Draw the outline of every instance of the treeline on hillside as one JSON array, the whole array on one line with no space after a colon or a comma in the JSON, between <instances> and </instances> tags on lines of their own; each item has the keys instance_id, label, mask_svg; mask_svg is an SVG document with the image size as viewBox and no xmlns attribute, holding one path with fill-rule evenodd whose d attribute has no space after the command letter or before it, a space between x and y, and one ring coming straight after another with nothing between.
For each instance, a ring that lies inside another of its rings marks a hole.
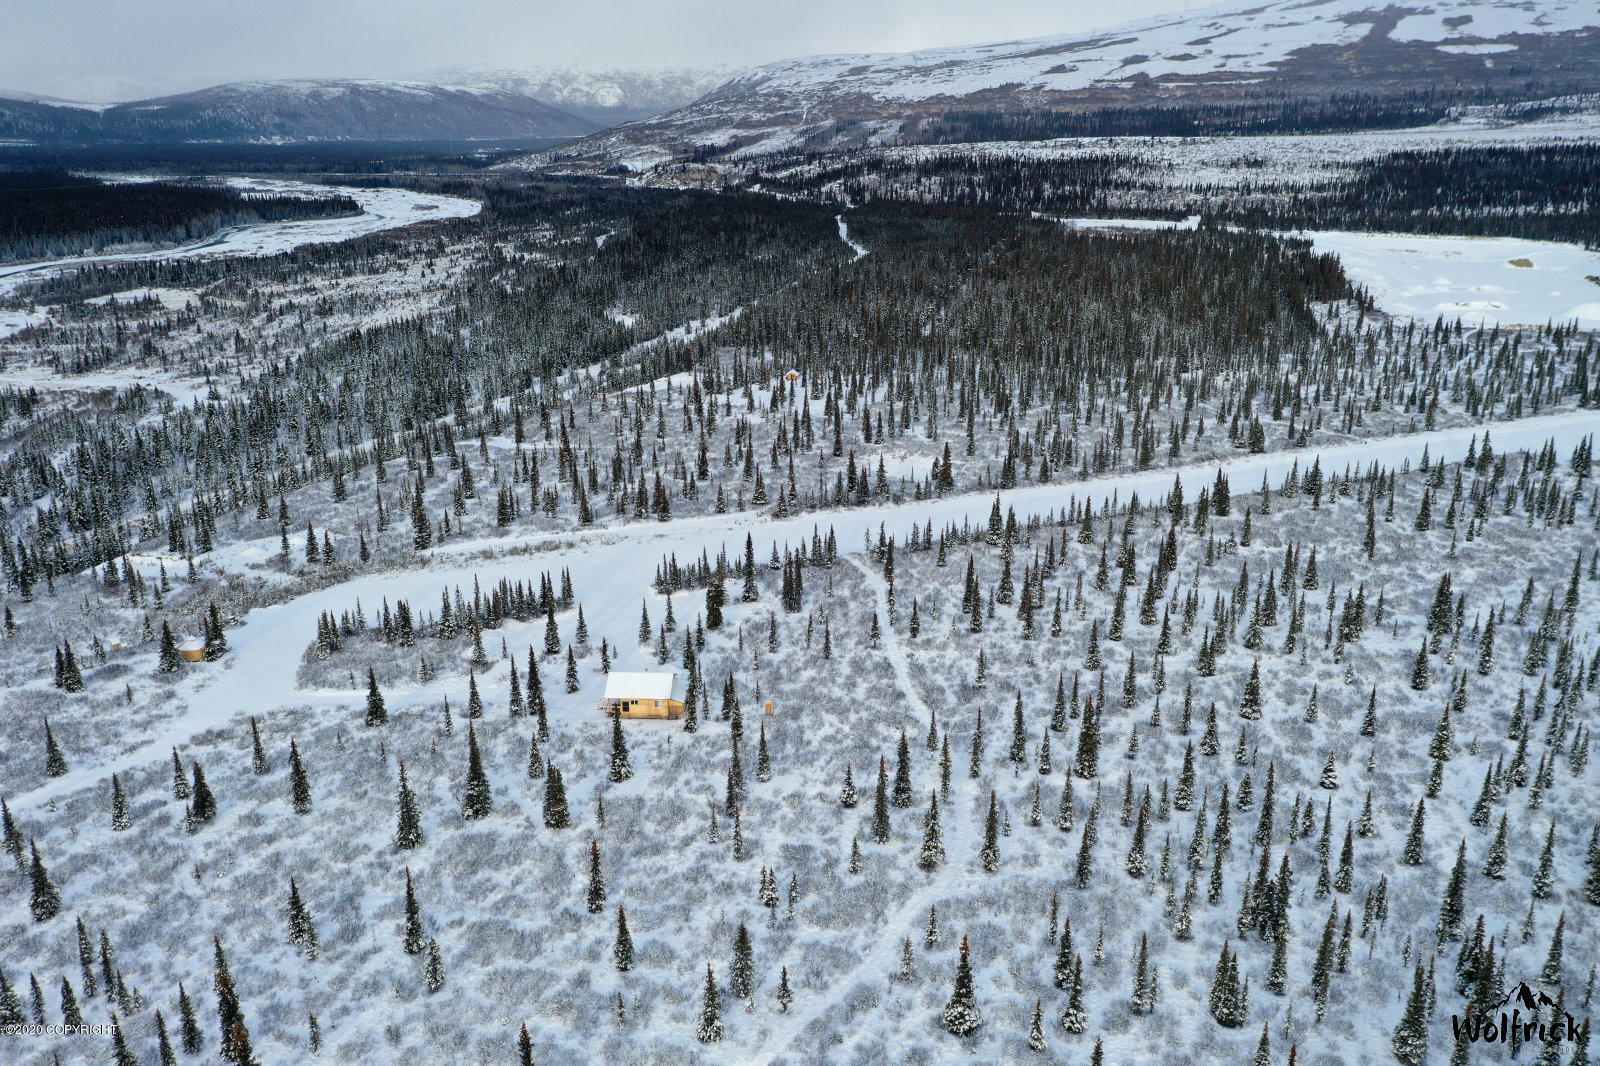
<instances>
[{"instance_id":1,"label":"treeline on hillside","mask_svg":"<svg viewBox=\"0 0 1600 1066\"><path fill-rule=\"evenodd\" d=\"M926 157L868 156L839 162L789 157L785 165L801 164L793 179L759 179L798 190L840 192L854 202L940 202L1093 217L1179 217L1199 215L1220 221L1278 229L1338 229L1441 233L1569 241L1600 248L1600 144L1559 144L1398 151L1352 164L1341 179L1311 183L1280 175L1266 159L1241 160L1239 170L1260 175L1256 181L1178 186L1167 183L1166 170L1134 150L1053 157L989 152L949 152Z\"/></svg>"},{"instance_id":2,"label":"treeline on hillside","mask_svg":"<svg viewBox=\"0 0 1600 1066\"><path fill-rule=\"evenodd\" d=\"M172 244L201 238L229 226L257 222L332 217L359 213L359 205L346 195L321 198L245 193L233 188L163 182L109 183L59 170L32 170L0 173L0 260L20 260L86 253L113 246L132 243Z\"/></svg>"},{"instance_id":3,"label":"treeline on hillside","mask_svg":"<svg viewBox=\"0 0 1600 1066\"><path fill-rule=\"evenodd\" d=\"M1431 90L1398 95L1338 94L1315 98L1272 97L1226 102L1101 108L1093 110L1050 110L1010 113L997 111L951 110L933 118L905 138L906 143L933 144L1002 141L1033 141L1068 137L1242 135L1350 132L1360 130L1404 128L1441 121L1454 106L1492 103L1499 97L1486 92L1446 93Z\"/></svg>"}]
</instances>

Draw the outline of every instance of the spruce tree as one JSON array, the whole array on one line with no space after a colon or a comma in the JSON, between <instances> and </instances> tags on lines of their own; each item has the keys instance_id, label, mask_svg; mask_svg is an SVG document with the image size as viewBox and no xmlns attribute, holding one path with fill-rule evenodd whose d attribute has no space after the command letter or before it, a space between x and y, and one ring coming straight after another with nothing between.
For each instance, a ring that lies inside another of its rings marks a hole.
<instances>
[{"instance_id":1,"label":"spruce tree","mask_svg":"<svg viewBox=\"0 0 1600 1066\"><path fill-rule=\"evenodd\" d=\"M625 736L621 726L620 714L612 714L611 753L609 775L609 780L613 782L621 782L631 779L633 773Z\"/></svg>"},{"instance_id":2,"label":"spruce tree","mask_svg":"<svg viewBox=\"0 0 1600 1066\"><path fill-rule=\"evenodd\" d=\"M1421 1066L1427 1055L1428 1041L1427 992L1424 966L1417 964L1414 970L1413 986L1405 1005L1401 1019L1394 1032L1391 1043L1391 1047L1396 1058L1407 1066Z\"/></svg>"},{"instance_id":3,"label":"spruce tree","mask_svg":"<svg viewBox=\"0 0 1600 1066\"><path fill-rule=\"evenodd\" d=\"M256 1066L249 1034L222 948L219 937L214 937L215 959L214 985L218 996L218 1012L221 1037L220 1055L223 1060L239 1066Z\"/></svg>"},{"instance_id":4,"label":"spruce tree","mask_svg":"<svg viewBox=\"0 0 1600 1066\"><path fill-rule=\"evenodd\" d=\"M369 686L366 703L365 726L376 726L385 724L387 720L387 713L383 697L378 687L374 668L369 667Z\"/></svg>"},{"instance_id":5,"label":"spruce tree","mask_svg":"<svg viewBox=\"0 0 1600 1066\"><path fill-rule=\"evenodd\" d=\"M427 943L426 950L426 961L424 970L425 982L429 994L435 994L444 988L446 978L441 954L436 939L430 938Z\"/></svg>"},{"instance_id":6,"label":"spruce tree","mask_svg":"<svg viewBox=\"0 0 1600 1066\"><path fill-rule=\"evenodd\" d=\"M291 877L287 907L288 925L286 941L297 949L304 958L315 961L319 952L319 941L309 912L300 896L295 879Z\"/></svg>"},{"instance_id":7,"label":"spruce tree","mask_svg":"<svg viewBox=\"0 0 1600 1066\"><path fill-rule=\"evenodd\" d=\"M725 1034L725 1028L721 1020L719 996L712 967L708 963L703 991L701 1012L695 1035L701 1043L716 1043L721 1041Z\"/></svg>"},{"instance_id":8,"label":"spruce tree","mask_svg":"<svg viewBox=\"0 0 1600 1066\"><path fill-rule=\"evenodd\" d=\"M182 982L179 982L179 1013L180 1023L179 1027L180 1045L185 1054L192 1055L197 1054L204 1046L204 1039L193 1003L188 996Z\"/></svg>"},{"instance_id":9,"label":"spruce tree","mask_svg":"<svg viewBox=\"0 0 1600 1066\"><path fill-rule=\"evenodd\" d=\"M405 887L403 933L403 949L407 955L420 955L424 949L424 932L420 907L416 897L409 868L405 869Z\"/></svg>"},{"instance_id":10,"label":"spruce tree","mask_svg":"<svg viewBox=\"0 0 1600 1066\"><path fill-rule=\"evenodd\" d=\"M944 862L945 854L939 820L937 794L930 791L930 802L924 825L924 839L917 859L919 867L926 871L932 871Z\"/></svg>"},{"instance_id":11,"label":"spruce tree","mask_svg":"<svg viewBox=\"0 0 1600 1066\"><path fill-rule=\"evenodd\" d=\"M291 800L292 808L296 814L305 814L310 811L312 804L311 792L308 777L299 754L295 740L291 738L289 761L290 765Z\"/></svg>"},{"instance_id":12,"label":"spruce tree","mask_svg":"<svg viewBox=\"0 0 1600 1066\"><path fill-rule=\"evenodd\" d=\"M625 908L619 904L616 935L613 951L613 958L619 972L627 972L632 968L635 956L633 942L628 928Z\"/></svg>"},{"instance_id":13,"label":"spruce tree","mask_svg":"<svg viewBox=\"0 0 1600 1066\"><path fill-rule=\"evenodd\" d=\"M59 913L61 904L59 895L49 877L40 857L36 843L30 839L29 848L31 859L30 875L31 893L30 908L34 921L38 923L47 922Z\"/></svg>"},{"instance_id":14,"label":"spruce tree","mask_svg":"<svg viewBox=\"0 0 1600 1066\"><path fill-rule=\"evenodd\" d=\"M970 964L968 939L964 935L961 944L953 993L943 1011L943 1023L947 1031L956 1036L963 1037L975 1032L984 1022L976 1001Z\"/></svg>"},{"instance_id":15,"label":"spruce tree","mask_svg":"<svg viewBox=\"0 0 1600 1066\"><path fill-rule=\"evenodd\" d=\"M401 850L411 850L421 845L425 838L420 822L420 817L416 799L408 784L403 760L399 765L398 821L396 839L396 847Z\"/></svg>"},{"instance_id":16,"label":"spruce tree","mask_svg":"<svg viewBox=\"0 0 1600 1066\"><path fill-rule=\"evenodd\" d=\"M178 672L182 667L183 661L178 651L177 646L168 622L163 620L162 625L157 672L161 674L170 674Z\"/></svg>"},{"instance_id":17,"label":"spruce tree","mask_svg":"<svg viewBox=\"0 0 1600 1066\"><path fill-rule=\"evenodd\" d=\"M733 958L730 973L730 990L734 996L740 999L746 999L753 994L755 979L754 970L753 947L747 926L741 921L735 937Z\"/></svg>"},{"instance_id":18,"label":"spruce tree","mask_svg":"<svg viewBox=\"0 0 1600 1066\"><path fill-rule=\"evenodd\" d=\"M1061 1026L1068 1032L1076 1035L1085 1032L1088 1026L1088 1017L1084 1002L1084 991L1081 956L1074 956L1071 975L1068 986L1068 1002L1060 1018Z\"/></svg>"},{"instance_id":19,"label":"spruce tree","mask_svg":"<svg viewBox=\"0 0 1600 1066\"><path fill-rule=\"evenodd\" d=\"M997 871L1000 863L1000 854L998 842L999 824L997 795L995 790L991 790L990 803L986 817L984 841L979 853L980 863L985 872L993 873Z\"/></svg>"},{"instance_id":20,"label":"spruce tree","mask_svg":"<svg viewBox=\"0 0 1600 1066\"><path fill-rule=\"evenodd\" d=\"M564 784L561 773L554 765L550 765L547 771L543 807L543 820L546 827L552 829L564 829L570 827L571 821Z\"/></svg>"},{"instance_id":21,"label":"spruce tree","mask_svg":"<svg viewBox=\"0 0 1600 1066\"><path fill-rule=\"evenodd\" d=\"M1425 821L1425 799L1419 799L1413 815L1401 858L1402 863L1413 866L1422 864L1424 860L1425 835L1424 831Z\"/></svg>"},{"instance_id":22,"label":"spruce tree","mask_svg":"<svg viewBox=\"0 0 1600 1066\"><path fill-rule=\"evenodd\" d=\"M118 774L112 774L112 785L111 824L114 831L124 831L132 827L126 794L123 789Z\"/></svg>"},{"instance_id":23,"label":"spruce tree","mask_svg":"<svg viewBox=\"0 0 1600 1066\"><path fill-rule=\"evenodd\" d=\"M44 729L45 755L44 771L47 776L54 777L64 776L69 770L63 753L53 734L49 719L45 717L43 721Z\"/></svg>"},{"instance_id":24,"label":"spruce tree","mask_svg":"<svg viewBox=\"0 0 1600 1066\"><path fill-rule=\"evenodd\" d=\"M600 913L604 910L606 899L606 888L602 871L600 855L597 840L591 840L589 880L586 896L586 904L590 913Z\"/></svg>"},{"instance_id":25,"label":"spruce tree","mask_svg":"<svg viewBox=\"0 0 1600 1066\"><path fill-rule=\"evenodd\" d=\"M493 799L490 784L483 766L476 740L474 727L469 723L468 748L468 767L462 794L461 807L463 816L470 820L486 817L492 811Z\"/></svg>"}]
</instances>

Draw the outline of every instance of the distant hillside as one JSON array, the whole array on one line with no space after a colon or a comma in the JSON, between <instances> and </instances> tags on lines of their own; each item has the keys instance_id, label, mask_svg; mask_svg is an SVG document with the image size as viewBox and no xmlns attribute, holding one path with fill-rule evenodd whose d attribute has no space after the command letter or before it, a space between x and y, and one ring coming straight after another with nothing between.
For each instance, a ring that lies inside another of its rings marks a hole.
<instances>
[{"instance_id":1,"label":"distant hillside","mask_svg":"<svg viewBox=\"0 0 1600 1066\"><path fill-rule=\"evenodd\" d=\"M1574 0L1444 0L1424 6L1376 6L1369 0L1246 1L1131 23L1088 34L897 54L830 55L773 63L736 77L689 107L564 146L540 158L644 166L672 159L705 158L726 152L1113 133L1249 132L1313 128L1326 111L1337 128L1392 126L1424 121L1450 105L1494 103L1600 89L1600 7ZM1212 109L1199 130L1175 113L1199 107Z\"/></svg>"},{"instance_id":2,"label":"distant hillside","mask_svg":"<svg viewBox=\"0 0 1600 1066\"><path fill-rule=\"evenodd\" d=\"M0 99L0 140L36 144L208 142L279 143L330 141L464 141L513 138L562 138L592 132L598 124L559 110L526 95L505 89L446 87L419 83L338 80L231 83L185 94L103 107L44 102L37 99Z\"/></svg>"}]
</instances>

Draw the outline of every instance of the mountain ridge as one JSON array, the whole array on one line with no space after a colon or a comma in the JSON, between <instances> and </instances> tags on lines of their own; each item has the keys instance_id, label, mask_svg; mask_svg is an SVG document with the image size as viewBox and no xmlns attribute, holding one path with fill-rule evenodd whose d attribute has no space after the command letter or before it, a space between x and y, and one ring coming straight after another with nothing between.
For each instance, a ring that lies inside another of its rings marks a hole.
<instances>
[{"instance_id":1,"label":"mountain ridge","mask_svg":"<svg viewBox=\"0 0 1600 1066\"><path fill-rule=\"evenodd\" d=\"M1236 0L1219 6L1141 20L1085 33L891 54L835 54L779 61L740 74L688 107L572 142L530 160L620 164L635 169L686 158L890 143L926 143L929 127L950 112L1011 116L1053 112L1082 113L1116 109L1247 105L1269 100L1312 101L1348 94L1352 85L1374 100L1447 97L1456 103L1498 103L1600 89L1600 6L1575 0L1439 0L1435 3L1374 5L1370 0Z\"/></svg>"}]
</instances>

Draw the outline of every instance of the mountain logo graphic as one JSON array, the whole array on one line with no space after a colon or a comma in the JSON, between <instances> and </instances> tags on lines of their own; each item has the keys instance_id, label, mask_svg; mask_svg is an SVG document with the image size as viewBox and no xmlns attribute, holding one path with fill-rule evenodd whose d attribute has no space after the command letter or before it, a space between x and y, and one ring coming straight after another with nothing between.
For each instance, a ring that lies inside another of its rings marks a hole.
<instances>
[{"instance_id":1,"label":"mountain logo graphic","mask_svg":"<svg viewBox=\"0 0 1600 1066\"><path fill-rule=\"evenodd\" d=\"M1495 1003L1490 1005L1490 1010L1497 1010L1503 1007L1521 1008L1530 1011L1535 1011L1544 1006L1555 1006L1555 1000L1546 992L1534 989L1525 982L1519 982L1516 986L1510 989L1505 996Z\"/></svg>"}]
</instances>

